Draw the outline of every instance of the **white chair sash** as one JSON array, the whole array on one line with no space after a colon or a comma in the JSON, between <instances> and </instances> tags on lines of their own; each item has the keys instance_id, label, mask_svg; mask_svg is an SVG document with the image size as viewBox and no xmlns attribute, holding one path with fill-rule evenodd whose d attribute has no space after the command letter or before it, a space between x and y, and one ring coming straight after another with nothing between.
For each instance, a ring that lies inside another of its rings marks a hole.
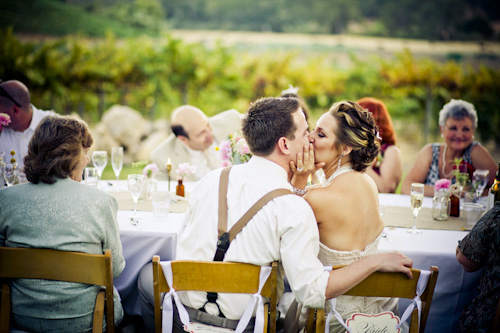
<instances>
[{"instance_id":1,"label":"white chair sash","mask_svg":"<svg viewBox=\"0 0 500 333\"><path fill-rule=\"evenodd\" d=\"M189 326L190 321L187 311L182 303L179 299L177 292L172 288L173 282L173 277L171 265L171 261L162 261L160 264L163 270L170 291L164 295L163 301L162 320L162 328L163 332L172 332L173 326L173 317L174 313L172 299L173 297L178 310L180 319L183 325ZM259 278L259 288L257 293L253 294L234 332L241 333L247 326L252 317L256 303L257 305L257 309L255 319L254 333L258 333L263 332L264 326L264 306L263 299L261 295L262 290L273 268L265 266L267 267L261 267Z\"/></svg>"},{"instance_id":2,"label":"white chair sash","mask_svg":"<svg viewBox=\"0 0 500 333\"><path fill-rule=\"evenodd\" d=\"M421 271L417 285L416 295L409 306L405 310L400 320L399 324L396 325L396 330L400 328L409 318L416 304L418 310L418 316L419 324L420 326L421 306L421 298L420 298L426 287L430 277L430 271L425 270L421 270ZM350 333L353 331L346 324L341 316L336 309L336 298L334 298L329 300L331 305L332 310L328 314L325 321L325 333L329 333L329 324L331 319L334 314L336 318L343 326ZM331 271L331 266L326 266L324 270Z\"/></svg>"}]
</instances>

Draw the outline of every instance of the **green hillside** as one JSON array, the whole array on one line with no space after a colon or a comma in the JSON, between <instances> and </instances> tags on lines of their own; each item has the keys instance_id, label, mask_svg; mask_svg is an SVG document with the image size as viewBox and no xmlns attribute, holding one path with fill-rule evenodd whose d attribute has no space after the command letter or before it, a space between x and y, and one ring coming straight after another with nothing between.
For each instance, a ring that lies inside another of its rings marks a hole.
<instances>
[{"instance_id":1,"label":"green hillside","mask_svg":"<svg viewBox=\"0 0 500 333\"><path fill-rule=\"evenodd\" d=\"M51 35L59 36L79 33L87 36L96 37L100 37L105 36L107 32L112 32L115 36L122 37L134 37L143 34L152 34L152 31L129 26L128 25L111 19L103 15L89 13L80 7L59 1L49 0L0 0L0 27L5 27L12 26L15 33L21 33Z\"/></svg>"}]
</instances>

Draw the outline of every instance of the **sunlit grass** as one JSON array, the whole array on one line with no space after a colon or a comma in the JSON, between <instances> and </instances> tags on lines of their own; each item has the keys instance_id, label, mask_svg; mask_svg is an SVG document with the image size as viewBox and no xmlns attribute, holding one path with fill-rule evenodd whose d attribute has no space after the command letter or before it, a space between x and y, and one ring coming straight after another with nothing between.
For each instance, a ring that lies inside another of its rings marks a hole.
<instances>
[{"instance_id":1,"label":"sunlit grass","mask_svg":"<svg viewBox=\"0 0 500 333\"><path fill-rule=\"evenodd\" d=\"M133 167L132 165L124 165L123 168L120 173L119 178L121 180L126 180L129 174L141 174L142 172L142 168ZM105 180L116 180L116 177L111 165L109 163L104 170L103 172L102 179Z\"/></svg>"}]
</instances>

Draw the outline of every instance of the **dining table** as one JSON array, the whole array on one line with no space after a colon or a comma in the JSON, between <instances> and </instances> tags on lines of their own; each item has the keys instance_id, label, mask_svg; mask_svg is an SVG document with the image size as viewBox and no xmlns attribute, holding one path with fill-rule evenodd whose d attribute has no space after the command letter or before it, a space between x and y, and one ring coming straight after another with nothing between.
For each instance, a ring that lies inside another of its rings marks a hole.
<instances>
[{"instance_id":1,"label":"dining table","mask_svg":"<svg viewBox=\"0 0 500 333\"><path fill-rule=\"evenodd\" d=\"M386 226L379 245L379 251L398 251L413 259L413 268L428 270L432 266L438 266L439 273L425 332L455 332L459 317L463 309L477 293L481 271L466 273L456 259L455 253L458 242L467 234L465 218L462 211L460 217L451 217L445 221L434 221L431 214L432 198L424 198L423 205L417 218L417 228L421 230L421 234L412 234L407 232L413 223L413 214L410 208L410 196L398 194L380 194L379 198L381 214ZM172 202L168 216L160 218L153 216L150 200L146 199L142 204L138 204L138 213L141 218L139 225L132 225L130 221L133 205L131 197L123 183L114 186L102 185L100 187L115 196L119 204L118 220L126 265L125 269L114 282L120 294L125 312L134 315L141 315L137 281L139 273L143 266L152 261L153 255L159 255L162 260L175 260L177 238L182 228L189 194L195 183L186 183L186 197L176 197L174 182L170 184ZM166 190L168 182L158 182L159 189ZM400 299L400 309L405 309L409 302Z\"/></svg>"}]
</instances>

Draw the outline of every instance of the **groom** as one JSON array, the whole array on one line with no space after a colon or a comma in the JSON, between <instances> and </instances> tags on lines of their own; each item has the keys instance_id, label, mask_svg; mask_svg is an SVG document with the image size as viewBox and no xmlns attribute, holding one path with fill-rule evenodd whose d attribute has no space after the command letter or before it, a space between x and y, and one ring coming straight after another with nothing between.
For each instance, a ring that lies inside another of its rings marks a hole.
<instances>
[{"instance_id":1,"label":"groom","mask_svg":"<svg viewBox=\"0 0 500 333\"><path fill-rule=\"evenodd\" d=\"M341 269L326 273L317 257L319 250L319 235L313 211L303 198L292 194L275 198L261 209L238 234L227 250L224 261L243 262L258 265L270 265L274 260L280 263L279 276L285 273L295 298L306 307L323 307L326 300L337 296L348 290L377 270L402 272L411 277L412 260L399 253L382 253L366 257ZM263 195L277 188L292 189L288 181L290 172L290 161L296 161L297 154L309 146L308 126L298 100L293 98L264 98L252 103L243 122L242 130L253 156L247 164L233 166L230 172L227 197L228 208L228 229ZM191 194L183 230L178 240L176 259L213 261L218 235L218 192L221 169L211 172L199 181ZM200 311L206 301L206 293L186 292L179 295L189 312L205 319L199 321L234 329L251 296L219 295L217 306L206 307L207 313ZM152 270L149 264L140 273L139 288L142 298L142 313L147 329L154 330ZM183 332L177 317L177 332ZM220 318L218 308L224 317Z\"/></svg>"}]
</instances>

